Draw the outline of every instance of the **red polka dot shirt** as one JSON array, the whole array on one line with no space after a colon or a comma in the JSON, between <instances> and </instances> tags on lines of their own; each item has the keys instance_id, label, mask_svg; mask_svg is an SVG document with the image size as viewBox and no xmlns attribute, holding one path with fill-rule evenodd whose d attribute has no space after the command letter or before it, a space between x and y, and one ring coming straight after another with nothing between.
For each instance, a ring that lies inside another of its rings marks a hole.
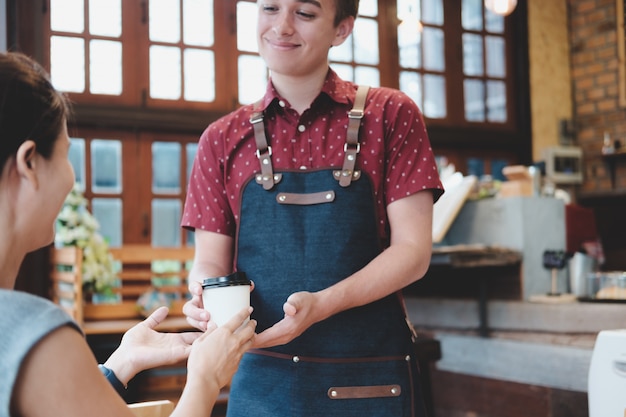
<instances>
[{"instance_id":1,"label":"red polka dot shirt","mask_svg":"<svg viewBox=\"0 0 626 417\"><path fill-rule=\"evenodd\" d=\"M368 174L372 182L378 215L380 236L383 241L388 240L386 206L391 202L424 190L431 190L435 202L443 191L422 115L416 104L402 92L387 88L371 88L368 94L359 136L361 145L355 168ZM242 189L260 169L252 125L249 120L255 105L246 105L212 123L201 135L191 174L181 225L191 229L197 228L234 237L239 216L239 206ZM353 105L358 85L341 79L330 69L321 92L308 109L300 115L292 109L287 101L280 97L270 82L265 95L260 103L265 115L265 132L272 151L273 172L288 169L342 168L349 113ZM253 181L249 186L260 186Z\"/></svg>"}]
</instances>

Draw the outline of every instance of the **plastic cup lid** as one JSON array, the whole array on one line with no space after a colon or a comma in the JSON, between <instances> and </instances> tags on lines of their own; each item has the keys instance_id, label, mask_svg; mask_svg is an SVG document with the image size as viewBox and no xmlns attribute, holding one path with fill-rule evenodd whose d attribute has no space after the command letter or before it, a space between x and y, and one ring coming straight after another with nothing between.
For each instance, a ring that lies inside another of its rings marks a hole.
<instances>
[{"instance_id":1,"label":"plastic cup lid","mask_svg":"<svg viewBox=\"0 0 626 417\"><path fill-rule=\"evenodd\" d=\"M209 278L204 279L202 283L202 288L219 287L233 286L246 285L251 285L251 281L246 276L245 272L237 271L225 276Z\"/></svg>"}]
</instances>

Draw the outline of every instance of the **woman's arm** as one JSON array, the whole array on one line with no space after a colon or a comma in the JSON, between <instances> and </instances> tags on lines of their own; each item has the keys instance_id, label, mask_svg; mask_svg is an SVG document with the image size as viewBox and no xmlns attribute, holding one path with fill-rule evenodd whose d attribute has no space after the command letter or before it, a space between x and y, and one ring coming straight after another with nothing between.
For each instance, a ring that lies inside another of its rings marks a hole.
<instances>
[{"instance_id":1,"label":"woman's arm","mask_svg":"<svg viewBox=\"0 0 626 417\"><path fill-rule=\"evenodd\" d=\"M97 368L95 358L81 334L69 326L63 326L50 333L34 347L23 362L13 393L12 414L24 417L62 416L67 417L111 417L132 417L133 415L125 403ZM209 415L220 389L229 382L237 368L242 355L252 344L256 323L253 319L243 326L252 309L242 311L226 324L218 329L212 323L209 329L194 341L188 361L187 384L172 416L205 417Z\"/></svg>"},{"instance_id":2,"label":"woman's arm","mask_svg":"<svg viewBox=\"0 0 626 417\"><path fill-rule=\"evenodd\" d=\"M12 409L12 414L27 417L62 416L66 417L105 416L133 417L125 403L103 376L97 368L95 358L81 334L67 325L53 331L40 341L30 352L23 363L14 389Z\"/></svg>"}]
</instances>

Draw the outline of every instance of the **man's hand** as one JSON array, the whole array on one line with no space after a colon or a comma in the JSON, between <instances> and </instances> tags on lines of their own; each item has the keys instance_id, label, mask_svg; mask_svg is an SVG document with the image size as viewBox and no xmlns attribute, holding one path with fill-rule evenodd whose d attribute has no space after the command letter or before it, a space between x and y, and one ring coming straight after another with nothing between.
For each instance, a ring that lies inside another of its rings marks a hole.
<instances>
[{"instance_id":1,"label":"man's hand","mask_svg":"<svg viewBox=\"0 0 626 417\"><path fill-rule=\"evenodd\" d=\"M189 288L192 298L184 304L183 309L187 321L190 325L203 331L207 330L208 323L210 319L210 313L204 309L202 298L202 285L196 281L191 281L189 284Z\"/></svg>"},{"instance_id":2,"label":"man's hand","mask_svg":"<svg viewBox=\"0 0 626 417\"><path fill-rule=\"evenodd\" d=\"M283 319L271 327L256 336L254 344L254 348L264 348L287 344L299 336L311 326L322 319L322 317L318 318L315 315L318 310L316 307L319 298L316 293L304 292L298 292L290 295L282 307L285 314Z\"/></svg>"}]
</instances>

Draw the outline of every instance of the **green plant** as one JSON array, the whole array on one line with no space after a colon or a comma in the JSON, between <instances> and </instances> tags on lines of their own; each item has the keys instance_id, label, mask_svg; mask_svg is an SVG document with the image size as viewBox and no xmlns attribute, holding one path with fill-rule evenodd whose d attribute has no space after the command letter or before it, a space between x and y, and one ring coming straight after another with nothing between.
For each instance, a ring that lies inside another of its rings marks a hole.
<instances>
[{"instance_id":1,"label":"green plant","mask_svg":"<svg viewBox=\"0 0 626 417\"><path fill-rule=\"evenodd\" d=\"M116 281L116 277L113 259L109 251L108 243L99 232L100 224L87 208L88 202L76 183L72 190L68 195L56 220L55 247L77 246L82 249L83 253L82 273L83 287L84 292L103 294L110 294Z\"/></svg>"}]
</instances>

